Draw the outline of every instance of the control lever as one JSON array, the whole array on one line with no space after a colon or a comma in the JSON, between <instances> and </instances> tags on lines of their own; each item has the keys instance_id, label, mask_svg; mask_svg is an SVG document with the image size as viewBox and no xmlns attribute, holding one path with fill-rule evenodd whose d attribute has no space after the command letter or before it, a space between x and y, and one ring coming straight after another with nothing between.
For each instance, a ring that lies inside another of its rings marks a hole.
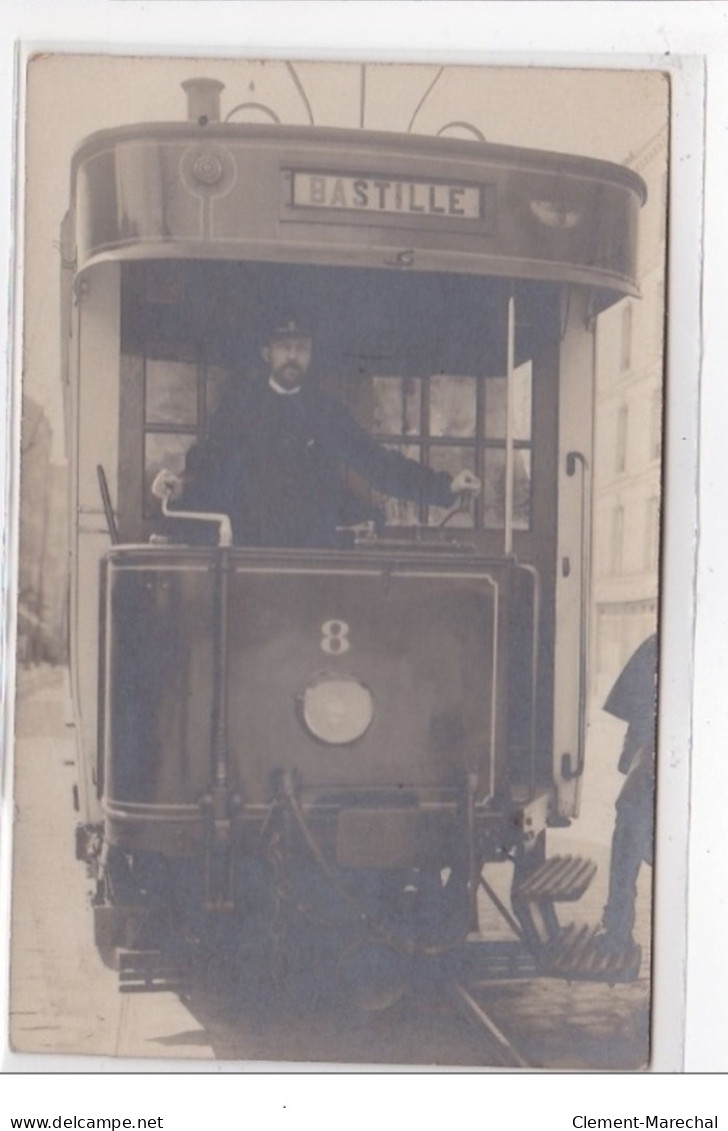
<instances>
[{"instance_id":1,"label":"control lever","mask_svg":"<svg viewBox=\"0 0 728 1131\"><path fill-rule=\"evenodd\" d=\"M462 491L457 494L455 503L446 513L437 525L437 529L442 529L455 515L469 512L471 502L474 497L471 492Z\"/></svg>"},{"instance_id":2,"label":"control lever","mask_svg":"<svg viewBox=\"0 0 728 1131\"><path fill-rule=\"evenodd\" d=\"M99 464L96 466L97 475L107 527L112 545L116 545L120 542L120 538L112 503L106 475L103 465Z\"/></svg>"},{"instance_id":3,"label":"control lever","mask_svg":"<svg viewBox=\"0 0 728 1131\"><path fill-rule=\"evenodd\" d=\"M167 518L201 522L215 523L219 526L218 539L218 546L223 547L228 547L232 545L232 529L229 515L220 513L174 510L169 510L169 505L180 482L179 477L164 469L158 473L153 482L151 489L153 495L160 500L162 513Z\"/></svg>"}]
</instances>

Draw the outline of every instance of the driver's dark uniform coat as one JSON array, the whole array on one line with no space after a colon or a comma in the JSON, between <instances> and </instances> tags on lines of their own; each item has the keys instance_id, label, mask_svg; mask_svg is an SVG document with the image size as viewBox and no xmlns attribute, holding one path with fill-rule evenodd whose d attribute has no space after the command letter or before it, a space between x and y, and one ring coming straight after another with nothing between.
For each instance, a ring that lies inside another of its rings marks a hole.
<instances>
[{"instance_id":1,"label":"driver's dark uniform coat","mask_svg":"<svg viewBox=\"0 0 728 1131\"><path fill-rule=\"evenodd\" d=\"M343 404L310 384L288 395L275 392L266 381L256 381L237 390L227 398L211 421L207 441L189 451L186 469L186 485L180 507L227 513L231 519L236 544L275 546L322 547L336 545L336 527L340 524L346 490L341 468L347 467L360 474L373 488L385 495L444 506L453 504L450 475L436 472L375 442L353 419Z\"/></svg>"}]
</instances>

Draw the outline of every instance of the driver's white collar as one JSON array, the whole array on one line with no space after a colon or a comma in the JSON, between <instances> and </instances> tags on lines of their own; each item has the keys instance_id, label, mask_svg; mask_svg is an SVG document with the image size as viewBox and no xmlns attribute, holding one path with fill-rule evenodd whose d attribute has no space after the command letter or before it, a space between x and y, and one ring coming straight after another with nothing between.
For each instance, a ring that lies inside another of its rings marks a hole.
<instances>
[{"instance_id":1,"label":"driver's white collar","mask_svg":"<svg viewBox=\"0 0 728 1131\"><path fill-rule=\"evenodd\" d=\"M300 385L293 388L285 388L278 383L272 375L268 382L269 386L275 393L286 396L290 395L294 395L300 392L301 387Z\"/></svg>"}]
</instances>

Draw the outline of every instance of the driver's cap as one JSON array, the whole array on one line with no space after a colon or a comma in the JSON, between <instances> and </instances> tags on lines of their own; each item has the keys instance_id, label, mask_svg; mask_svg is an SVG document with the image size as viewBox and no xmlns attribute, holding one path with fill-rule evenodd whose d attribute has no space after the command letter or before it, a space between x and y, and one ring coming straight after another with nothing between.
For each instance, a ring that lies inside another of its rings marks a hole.
<instances>
[{"instance_id":1,"label":"driver's cap","mask_svg":"<svg viewBox=\"0 0 728 1131\"><path fill-rule=\"evenodd\" d=\"M270 323L267 333L267 342L291 339L311 339L313 335L311 326L308 320L299 315L289 315L276 319Z\"/></svg>"}]
</instances>

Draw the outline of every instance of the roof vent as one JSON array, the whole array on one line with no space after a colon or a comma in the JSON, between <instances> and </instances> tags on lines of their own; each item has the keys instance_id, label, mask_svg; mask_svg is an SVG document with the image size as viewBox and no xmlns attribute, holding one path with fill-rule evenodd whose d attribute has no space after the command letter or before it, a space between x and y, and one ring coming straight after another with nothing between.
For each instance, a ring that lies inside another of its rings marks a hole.
<instances>
[{"instance_id":1,"label":"roof vent","mask_svg":"<svg viewBox=\"0 0 728 1131\"><path fill-rule=\"evenodd\" d=\"M181 85L187 95L188 103L188 121L195 122L201 126L220 121L220 95L225 86L223 82L208 78L194 78L184 81Z\"/></svg>"}]
</instances>

